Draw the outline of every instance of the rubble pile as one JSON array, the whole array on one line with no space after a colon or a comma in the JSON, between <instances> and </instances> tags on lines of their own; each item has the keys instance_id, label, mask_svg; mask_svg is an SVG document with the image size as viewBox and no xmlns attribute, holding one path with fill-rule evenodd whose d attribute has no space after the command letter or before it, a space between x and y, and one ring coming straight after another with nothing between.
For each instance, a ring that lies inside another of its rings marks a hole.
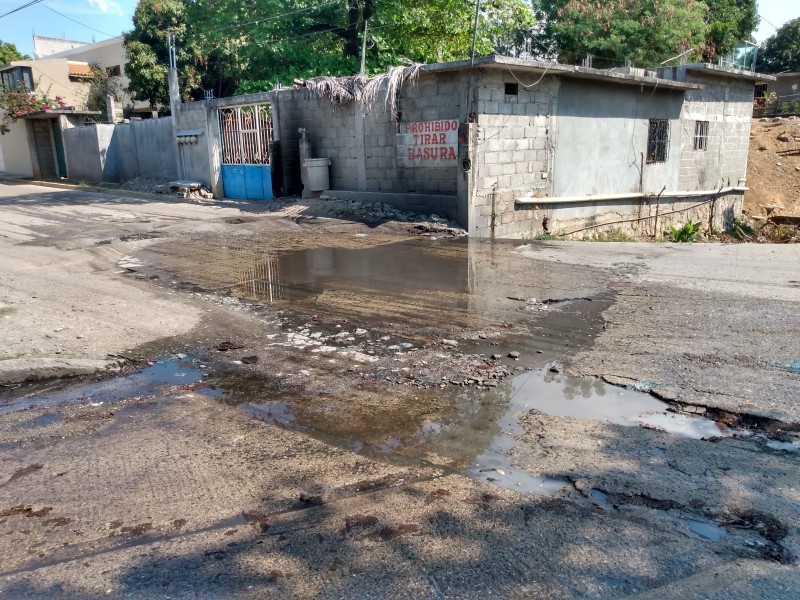
<instances>
[{"instance_id":1,"label":"rubble pile","mask_svg":"<svg viewBox=\"0 0 800 600\"><path fill-rule=\"evenodd\" d=\"M434 213L429 215L422 215L409 211L402 210L380 201L372 202L366 202L340 199L334 196L323 195L319 199L331 203L334 214L340 217L369 221L377 221L392 220L409 223L416 223L414 229L422 235L443 234L454 236L466 236L467 232L457 223Z\"/></svg>"}]
</instances>

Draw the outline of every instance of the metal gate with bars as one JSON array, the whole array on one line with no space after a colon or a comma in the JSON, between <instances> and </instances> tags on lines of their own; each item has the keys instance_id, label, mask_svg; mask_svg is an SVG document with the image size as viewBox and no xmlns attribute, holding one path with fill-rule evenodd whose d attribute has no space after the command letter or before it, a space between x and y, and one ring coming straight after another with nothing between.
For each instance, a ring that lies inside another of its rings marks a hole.
<instances>
[{"instance_id":1,"label":"metal gate with bars","mask_svg":"<svg viewBox=\"0 0 800 600\"><path fill-rule=\"evenodd\" d=\"M218 110L221 140L222 164L221 170L224 194L226 198L243 199L273 199L270 147L272 139L272 116L269 104L252 105L221 108Z\"/></svg>"}]
</instances>

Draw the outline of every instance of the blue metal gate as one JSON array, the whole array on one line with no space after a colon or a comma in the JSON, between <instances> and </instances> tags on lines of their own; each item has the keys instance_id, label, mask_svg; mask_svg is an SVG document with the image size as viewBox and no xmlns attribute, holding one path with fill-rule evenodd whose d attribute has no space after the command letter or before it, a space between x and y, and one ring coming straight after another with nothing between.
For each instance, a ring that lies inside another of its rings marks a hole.
<instances>
[{"instance_id":1,"label":"blue metal gate","mask_svg":"<svg viewBox=\"0 0 800 600\"><path fill-rule=\"evenodd\" d=\"M227 198L268 200L273 198L270 153L270 145L272 137L272 122L269 104L255 105L229 107L219 109L222 158L221 170L224 196Z\"/></svg>"}]
</instances>

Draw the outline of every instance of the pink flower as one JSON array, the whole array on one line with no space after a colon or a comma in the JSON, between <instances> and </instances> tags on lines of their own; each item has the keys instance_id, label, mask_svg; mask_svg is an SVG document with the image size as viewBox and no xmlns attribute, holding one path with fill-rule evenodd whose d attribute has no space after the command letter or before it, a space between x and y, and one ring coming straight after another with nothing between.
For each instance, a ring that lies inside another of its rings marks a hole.
<instances>
[{"instance_id":1,"label":"pink flower","mask_svg":"<svg viewBox=\"0 0 800 600\"><path fill-rule=\"evenodd\" d=\"M42 108L45 110L50 110L51 108L51 106L47 104L45 104Z\"/></svg>"}]
</instances>

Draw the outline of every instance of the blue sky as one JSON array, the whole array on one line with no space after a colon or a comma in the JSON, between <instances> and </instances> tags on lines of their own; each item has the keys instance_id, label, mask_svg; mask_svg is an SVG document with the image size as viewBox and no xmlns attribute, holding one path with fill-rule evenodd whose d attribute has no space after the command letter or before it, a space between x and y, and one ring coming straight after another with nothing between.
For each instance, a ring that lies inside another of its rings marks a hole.
<instances>
[{"instance_id":1,"label":"blue sky","mask_svg":"<svg viewBox=\"0 0 800 600\"><path fill-rule=\"evenodd\" d=\"M136 5L136 0L45 0L39 4L0 19L0 40L14 43L21 52L33 55L32 35L88 41L98 41L115 36L132 28L131 17ZM775 28L789 20L800 16L800 0L759 0L759 11L763 18L760 26L755 35L756 41L760 42L775 33ZM0 0L0 14L24 4L28 0ZM57 11L83 24L78 24L52 11Z\"/></svg>"}]
</instances>

